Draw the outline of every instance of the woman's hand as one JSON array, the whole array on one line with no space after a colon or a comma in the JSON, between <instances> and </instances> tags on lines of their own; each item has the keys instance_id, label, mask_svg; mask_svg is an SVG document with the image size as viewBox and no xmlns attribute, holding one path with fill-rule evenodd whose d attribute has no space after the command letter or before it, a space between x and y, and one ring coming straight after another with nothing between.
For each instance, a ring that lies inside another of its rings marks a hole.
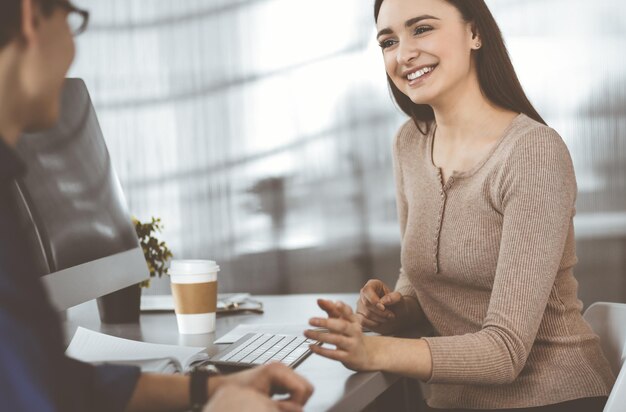
<instances>
[{"instance_id":1,"label":"woman's hand","mask_svg":"<svg viewBox=\"0 0 626 412\"><path fill-rule=\"evenodd\" d=\"M309 320L310 325L328 329L328 333L314 330L306 330L304 334L307 338L334 345L335 349L315 345L311 345L312 352L331 359L340 361L347 368L357 371L377 370L376 359L377 355L376 342L377 337L363 335L360 318L355 315L350 307L342 302L333 302L328 300L318 299L317 304L328 314L329 318L313 318Z\"/></svg>"},{"instance_id":2,"label":"woman's hand","mask_svg":"<svg viewBox=\"0 0 626 412\"><path fill-rule=\"evenodd\" d=\"M380 280L374 279L368 281L361 290L357 306L356 312L362 325L363 326L375 332L383 334L390 334L398 331L402 327L407 314L407 309L404 301L404 297L398 292L393 292Z\"/></svg>"}]
</instances>

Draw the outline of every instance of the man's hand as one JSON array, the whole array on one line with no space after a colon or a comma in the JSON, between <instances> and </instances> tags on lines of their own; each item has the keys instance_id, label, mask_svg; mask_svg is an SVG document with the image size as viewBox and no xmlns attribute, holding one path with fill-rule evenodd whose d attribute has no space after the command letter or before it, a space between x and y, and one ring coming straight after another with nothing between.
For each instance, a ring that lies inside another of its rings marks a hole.
<instances>
[{"instance_id":1,"label":"man's hand","mask_svg":"<svg viewBox=\"0 0 626 412\"><path fill-rule=\"evenodd\" d=\"M234 385L253 390L269 399L273 394L287 394L290 396L286 400L276 403L281 410L292 411L294 406L302 407L310 397L313 392L313 386L305 379L283 364L277 363L273 363L229 375L214 377L210 378L208 382L210 399L210 404L212 401L212 396L214 392L224 386Z\"/></svg>"},{"instance_id":2,"label":"man's hand","mask_svg":"<svg viewBox=\"0 0 626 412\"><path fill-rule=\"evenodd\" d=\"M229 412L233 411L276 412L298 412L302 410L301 405L293 402L277 402L270 399L267 395L260 393L254 389L236 385L228 384L224 384L218 388L203 411L204 412Z\"/></svg>"}]
</instances>

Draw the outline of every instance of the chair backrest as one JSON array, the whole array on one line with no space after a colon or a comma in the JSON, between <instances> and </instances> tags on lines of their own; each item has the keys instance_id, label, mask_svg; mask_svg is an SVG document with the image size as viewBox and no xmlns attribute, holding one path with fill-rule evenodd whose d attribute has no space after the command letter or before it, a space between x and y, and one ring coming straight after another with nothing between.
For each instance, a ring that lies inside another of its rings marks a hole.
<instances>
[{"instance_id":1,"label":"chair backrest","mask_svg":"<svg viewBox=\"0 0 626 412\"><path fill-rule=\"evenodd\" d=\"M36 257L37 269L55 307L62 310L140 282L150 277L121 186L113 166L87 87L81 79L66 79L62 92L59 121L51 129L23 135L16 149L29 171L16 182L15 191L16 204L21 216L21 229L28 237L30 254Z\"/></svg>"},{"instance_id":2,"label":"chair backrest","mask_svg":"<svg viewBox=\"0 0 626 412\"><path fill-rule=\"evenodd\" d=\"M604 412L614 412L626 410L626 368L622 368L626 357L626 304L619 303L597 302L588 307L583 316L586 321L590 324L595 333L599 336L602 349L609 362L612 369L617 378L604 410Z\"/></svg>"},{"instance_id":3,"label":"chair backrest","mask_svg":"<svg viewBox=\"0 0 626 412\"><path fill-rule=\"evenodd\" d=\"M63 89L60 118L54 127L40 132L24 134L20 140L17 151L26 164L28 172L18 183L25 200L23 206L28 208L41 238L50 270L58 271L126 251L139 246L126 201L112 163L87 87L82 79L66 79Z\"/></svg>"}]
</instances>

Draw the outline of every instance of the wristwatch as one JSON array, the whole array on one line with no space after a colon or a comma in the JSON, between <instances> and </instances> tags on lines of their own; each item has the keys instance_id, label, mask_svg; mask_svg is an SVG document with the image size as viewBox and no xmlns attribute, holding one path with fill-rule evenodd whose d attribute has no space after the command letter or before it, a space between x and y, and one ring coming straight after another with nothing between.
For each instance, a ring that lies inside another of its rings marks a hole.
<instances>
[{"instance_id":1,"label":"wristwatch","mask_svg":"<svg viewBox=\"0 0 626 412\"><path fill-rule=\"evenodd\" d=\"M207 365L194 368L190 374L190 397L191 405L190 410L193 412L201 412L208 400L208 381L210 376L219 374L219 371L212 365Z\"/></svg>"}]
</instances>

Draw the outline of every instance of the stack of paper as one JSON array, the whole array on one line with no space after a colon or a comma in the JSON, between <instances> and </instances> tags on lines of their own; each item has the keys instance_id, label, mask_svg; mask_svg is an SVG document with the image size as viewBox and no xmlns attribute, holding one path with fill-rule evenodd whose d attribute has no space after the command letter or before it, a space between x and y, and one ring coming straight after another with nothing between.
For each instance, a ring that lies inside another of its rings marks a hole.
<instances>
[{"instance_id":1,"label":"stack of paper","mask_svg":"<svg viewBox=\"0 0 626 412\"><path fill-rule=\"evenodd\" d=\"M197 361L208 359L203 347L190 347L173 345L155 344L124 339L104 334L79 327L66 351L67 356L89 363L110 363L133 364L141 367L143 372L177 373L187 370L191 364Z\"/></svg>"}]
</instances>

